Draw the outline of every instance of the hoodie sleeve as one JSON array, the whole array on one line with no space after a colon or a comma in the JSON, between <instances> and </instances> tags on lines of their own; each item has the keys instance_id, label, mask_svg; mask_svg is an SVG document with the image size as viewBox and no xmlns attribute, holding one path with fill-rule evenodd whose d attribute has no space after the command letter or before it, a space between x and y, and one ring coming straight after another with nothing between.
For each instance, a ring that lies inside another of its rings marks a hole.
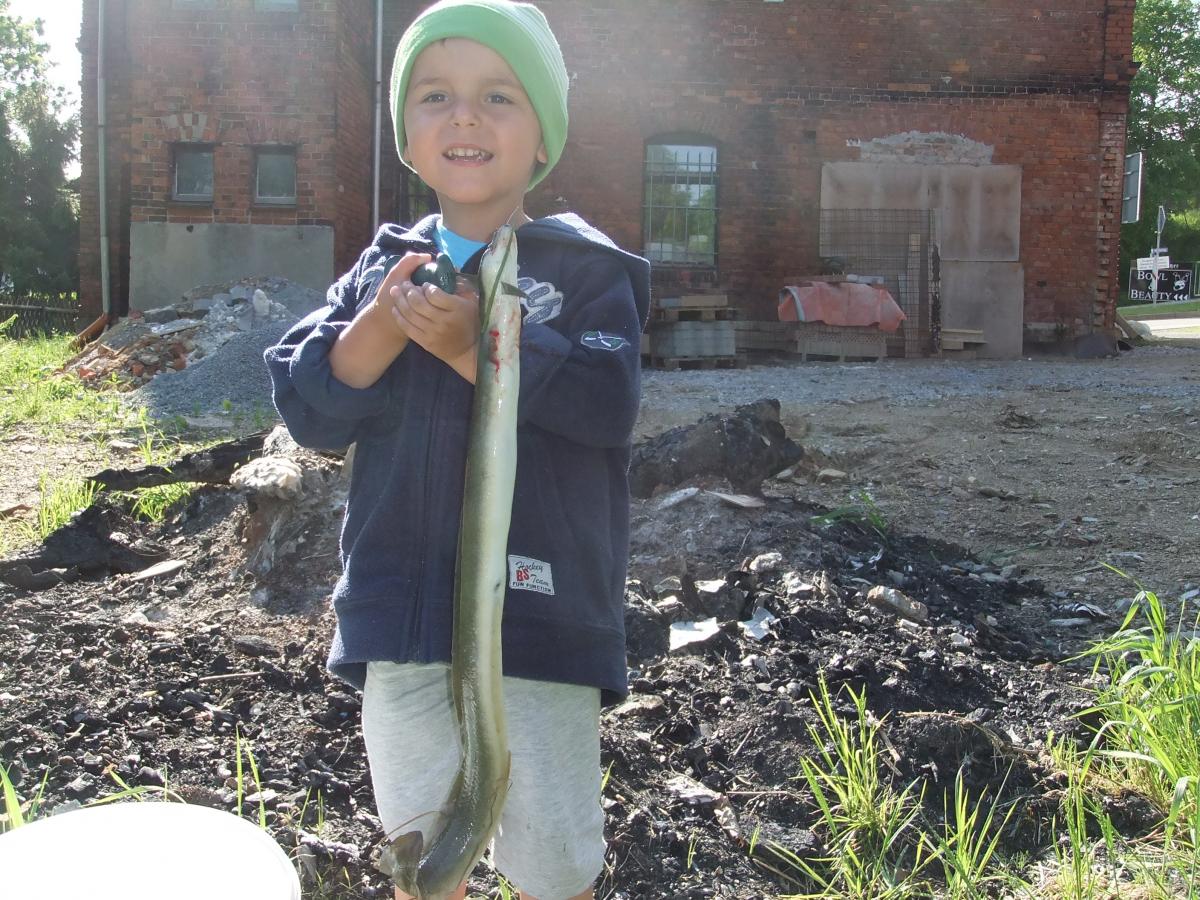
<instances>
[{"instance_id":1,"label":"hoodie sleeve","mask_svg":"<svg viewBox=\"0 0 1200 900\"><path fill-rule=\"evenodd\" d=\"M273 402L294 440L302 446L317 449L341 449L355 441L362 421L379 414L387 407L390 394L387 375L366 389L353 388L336 379L330 367L329 354L334 344L358 312L360 291L364 289L362 274L376 250L369 247L355 266L329 288L326 307L312 313L293 326L276 344L265 351L264 357L271 378Z\"/></svg>"},{"instance_id":2,"label":"hoodie sleeve","mask_svg":"<svg viewBox=\"0 0 1200 900\"><path fill-rule=\"evenodd\" d=\"M555 323L524 325L521 340L521 384L517 419L586 446L605 448L626 446L630 441L640 402L640 323L630 276L619 259L606 253L586 260L567 282L563 314Z\"/></svg>"}]
</instances>

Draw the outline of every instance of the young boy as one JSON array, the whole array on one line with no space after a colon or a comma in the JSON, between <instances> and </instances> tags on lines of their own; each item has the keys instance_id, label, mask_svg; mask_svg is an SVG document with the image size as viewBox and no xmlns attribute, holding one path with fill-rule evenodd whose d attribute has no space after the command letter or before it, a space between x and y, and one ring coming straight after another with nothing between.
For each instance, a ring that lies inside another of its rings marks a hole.
<instances>
[{"instance_id":1,"label":"young boy","mask_svg":"<svg viewBox=\"0 0 1200 900\"><path fill-rule=\"evenodd\" d=\"M266 355L278 410L297 442L316 449L358 445L341 541L344 571L333 593L338 622L329 660L332 671L364 690L363 727L377 803L389 839L414 830L432 834L458 764L459 739L448 686L454 577L479 318L477 298L464 279L454 294L410 282L414 271L437 251L449 253L461 272L475 272L485 242L506 222L517 227L520 286L525 295L521 342L517 475L508 550L509 574L503 620L504 699L512 754L511 786L492 851L496 867L530 900L588 898L604 862L603 818L600 805L599 710L627 694L622 595L628 558L628 463L639 398L639 339L649 304L649 266L571 214L529 220L522 199L556 164L566 142L568 77L556 39L536 6L504 0L443 0L420 14L399 42L392 77L392 104L400 158L436 191L442 211L409 229L385 225L353 268L329 289L328 306L300 322Z\"/></svg>"}]
</instances>

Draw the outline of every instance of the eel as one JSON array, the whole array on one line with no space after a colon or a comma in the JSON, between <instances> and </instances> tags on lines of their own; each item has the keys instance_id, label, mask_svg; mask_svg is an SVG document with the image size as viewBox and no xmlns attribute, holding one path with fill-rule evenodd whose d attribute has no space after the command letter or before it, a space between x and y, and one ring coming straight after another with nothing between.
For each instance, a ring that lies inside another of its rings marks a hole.
<instances>
[{"instance_id":1,"label":"eel","mask_svg":"<svg viewBox=\"0 0 1200 900\"><path fill-rule=\"evenodd\" d=\"M501 622L508 573L507 548L516 472L516 438L521 312L515 229L505 224L495 234L482 259L479 272L481 334L471 417L455 584L451 671L452 690L462 749L459 768L433 835L412 830L393 839L381 854L379 866L401 890L422 900L438 900L451 894L477 864L495 830L508 791L510 760L502 693Z\"/></svg>"}]
</instances>

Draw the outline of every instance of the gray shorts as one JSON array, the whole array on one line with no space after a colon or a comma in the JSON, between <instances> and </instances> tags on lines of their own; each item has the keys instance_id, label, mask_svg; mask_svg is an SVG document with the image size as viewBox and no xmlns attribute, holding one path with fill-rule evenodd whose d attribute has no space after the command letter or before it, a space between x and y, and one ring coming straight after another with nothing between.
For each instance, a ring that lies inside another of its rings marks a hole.
<instances>
[{"instance_id":1,"label":"gray shorts","mask_svg":"<svg viewBox=\"0 0 1200 900\"><path fill-rule=\"evenodd\" d=\"M518 889L541 900L565 900L589 889L603 868L604 850L599 737L600 692L597 688L504 677L503 692L512 761L510 787L492 848L492 864ZM362 713L362 724L377 807L388 836L432 828L457 772L461 745L450 690L449 665L368 663Z\"/></svg>"}]
</instances>

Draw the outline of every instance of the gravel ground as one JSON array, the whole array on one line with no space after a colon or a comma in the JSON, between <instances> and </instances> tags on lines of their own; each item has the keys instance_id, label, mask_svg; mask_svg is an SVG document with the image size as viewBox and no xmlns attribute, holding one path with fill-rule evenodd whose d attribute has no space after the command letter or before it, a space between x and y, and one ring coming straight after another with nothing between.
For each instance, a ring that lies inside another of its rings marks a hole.
<instances>
[{"instance_id":1,"label":"gravel ground","mask_svg":"<svg viewBox=\"0 0 1200 900\"><path fill-rule=\"evenodd\" d=\"M128 402L146 407L155 418L160 420L227 412L251 415L266 413L273 415L270 381L263 358L264 351L279 340L293 323L289 321L281 321L235 336L212 354L179 372L165 372L126 397Z\"/></svg>"},{"instance_id":2,"label":"gravel ground","mask_svg":"<svg viewBox=\"0 0 1200 900\"><path fill-rule=\"evenodd\" d=\"M1161 378L1162 366L1187 368L1189 361L1200 361L1200 349L1188 346L1143 347L1113 359L1087 360L1036 358L1008 361L887 360L869 364L801 363L755 364L743 369L665 371L648 369L643 372L643 409L638 436L652 435L662 428L693 421L709 413L767 397L777 398L787 407L886 400L895 406L917 406L955 398L994 397L1008 393L1043 389L1104 389L1109 395L1183 401L1197 396L1197 384L1186 379ZM253 415L271 412L270 383L261 355L280 338L290 324L280 322L235 337L214 354L181 372L167 372L128 396L130 402L143 405L158 419L229 412Z\"/></svg>"},{"instance_id":3,"label":"gravel ground","mask_svg":"<svg viewBox=\"0 0 1200 900\"><path fill-rule=\"evenodd\" d=\"M1062 387L1086 389L1103 387L1111 393L1171 399L1191 398L1197 394L1196 384L1180 381L1155 383L1150 375L1166 360L1200 360L1200 352L1190 347L1151 347L1134 350L1114 359L1087 360L1040 358L1005 361L886 360L879 363L855 364L816 363L802 364L756 365L740 370L672 371L647 370L643 374L644 402L677 404L692 399L698 416L713 411L713 404L723 407L749 402L770 395L784 402L810 404L888 400L900 406L918 405L949 398L997 395L1005 392ZM1138 377L1144 367L1147 377Z\"/></svg>"}]
</instances>

